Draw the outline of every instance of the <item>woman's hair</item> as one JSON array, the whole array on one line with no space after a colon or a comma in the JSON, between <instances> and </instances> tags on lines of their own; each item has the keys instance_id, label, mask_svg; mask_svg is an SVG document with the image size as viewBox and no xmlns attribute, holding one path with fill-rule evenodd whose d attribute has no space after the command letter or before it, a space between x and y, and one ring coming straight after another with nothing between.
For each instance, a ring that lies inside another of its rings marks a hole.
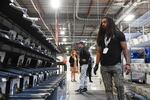
<instances>
[{"instance_id":1,"label":"woman's hair","mask_svg":"<svg viewBox=\"0 0 150 100\"><path fill-rule=\"evenodd\" d=\"M105 16L107 17L103 17L102 19L106 19L107 21L107 28L104 30L102 27L102 23L100 23L99 31L97 37L97 43L99 46L100 42L104 39L103 38L105 34L109 39L111 37L112 38L115 32L119 30L118 29L115 24L115 23L112 18Z\"/></svg>"},{"instance_id":2,"label":"woman's hair","mask_svg":"<svg viewBox=\"0 0 150 100\"><path fill-rule=\"evenodd\" d=\"M70 56L73 56L73 53L77 51L73 49L71 52Z\"/></svg>"}]
</instances>

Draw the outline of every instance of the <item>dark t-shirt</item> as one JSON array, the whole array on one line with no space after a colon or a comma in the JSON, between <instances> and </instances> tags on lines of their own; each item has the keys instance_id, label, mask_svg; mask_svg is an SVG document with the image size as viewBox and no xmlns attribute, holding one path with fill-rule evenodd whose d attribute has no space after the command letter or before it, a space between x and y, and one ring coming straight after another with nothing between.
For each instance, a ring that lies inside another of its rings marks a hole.
<instances>
[{"instance_id":1,"label":"dark t-shirt","mask_svg":"<svg viewBox=\"0 0 150 100\"><path fill-rule=\"evenodd\" d=\"M121 55L122 49L120 43L120 42L127 41L125 39L125 35L124 34L120 32L116 32L114 36L111 40L107 47L109 48L108 52L105 54L102 53L101 56L101 65L104 66L109 66L114 65L120 62L121 62ZM103 52L103 50L105 47L104 38L103 40L100 44L99 47Z\"/></svg>"}]
</instances>

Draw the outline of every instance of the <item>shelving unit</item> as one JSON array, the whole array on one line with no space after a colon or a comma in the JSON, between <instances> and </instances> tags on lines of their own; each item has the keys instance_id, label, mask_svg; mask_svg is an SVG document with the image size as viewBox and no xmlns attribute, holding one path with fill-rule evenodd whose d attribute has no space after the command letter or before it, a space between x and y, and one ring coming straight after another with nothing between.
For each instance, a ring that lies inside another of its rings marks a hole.
<instances>
[{"instance_id":1,"label":"shelving unit","mask_svg":"<svg viewBox=\"0 0 150 100\"><path fill-rule=\"evenodd\" d=\"M39 100L44 100L48 98L53 98L56 100L55 96L57 92L57 88L62 85L65 86L65 80L66 76L64 72L58 73L56 72L60 72L58 66L59 66L56 61L56 53L60 52L56 46L51 42L46 40L46 36L45 36L43 31L38 27L33 20L29 19L29 17L25 17L24 15L28 16L25 8L20 7L20 5L16 2L11 2L11 0L2 0L0 7L0 60L0 94L3 96L0 99L5 99L16 100L21 98L30 100L31 99Z\"/></svg>"},{"instance_id":2,"label":"shelving unit","mask_svg":"<svg viewBox=\"0 0 150 100\"><path fill-rule=\"evenodd\" d=\"M131 79L130 79L132 82L130 87L131 93L132 94L136 95L141 100L149 100L150 98L148 95L150 92L149 90L148 92L149 86L149 82L148 84L149 78L148 79L150 72L150 63L147 63L146 60L146 56L145 58L146 54L146 48L150 47L150 34L145 34L144 31L144 27L147 27L149 24L150 19L149 21L150 15L149 17L150 11L147 11L146 13L131 23L130 22L129 28L135 27L137 28L141 28L143 29L141 35L135 38L129 40L128 42L130 49L131 52L134 48L135 50L136 48L137 52L141 53L141 47L143 50L142 57L138 57L136 58L135 56L135 59L131 59L131 66L132 70L131 74ZM136 81L133 79L133 75L132 74L135 73L134 76L137 78Z\"/></svg>"}]
</instances>

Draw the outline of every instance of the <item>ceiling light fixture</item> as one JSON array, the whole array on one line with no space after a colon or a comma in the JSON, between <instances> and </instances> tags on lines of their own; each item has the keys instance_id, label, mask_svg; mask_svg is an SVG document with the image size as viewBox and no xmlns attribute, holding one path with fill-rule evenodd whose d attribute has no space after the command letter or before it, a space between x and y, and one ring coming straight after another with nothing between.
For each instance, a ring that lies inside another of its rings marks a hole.
<instances>
[{"instance_id":1,"label":"ceiling light fixture","mask_svg":"<svg viewBox=\"0 0 150 100\"><path fill-rule=\"evenodd\" d=\"M55 9L58 9L60 6L60 0L51 0L51 7Z\"/></svg>"},{"instance_id":2,"label":"ceiling light fixture","mask_svg":"<svg viewBox=\"0 0 150 100\"><path fill-rule=\"evenodd\" d=\"M67 28L63 27L63 31L64 30Z\"/></svg>"},{"instance_id":3,"label":"ceiling light fixture","mask_svg":"<svg viewBox=\"0 0 150 100\"><path fill-rule=\"evenodd\" d=\"M69 51L66 52L69 53Z\"/></svg>"},{"instance_id":4,"label":"ceiling light fixture","mask_svg":"<svg viewBox=\"0 0 150 100\"><path fill-rule=\"evenodd\" d=\"M133 20L135 16L136 15L131 14L127 15L124 19L124 21L128 21L126 22Z\"/></svg>"},{"instance_id":5,"label":"ceiling light fixture","mask_svg":"<svg viewBox=\"0 0 150 100\"><path fill-rule=\"evenodd\" d=\"M65 31L61 31L60 34L63 35L65 34Z\"/></svg>"},{"instance_id":6,"label":"ceiling light fixture","mask_svg":"<svg viewBox=\"0 0 150 100\"><path fill-rule=\"evenodd\" d=\"M46 38L46 40L52 40L54 38Z\"/></svg>"},{"instance_id":7,"label":"ceiling light fixture","mask_svg":"<svg viewBox=\"0 0 150 100\"><path fill-rule=\"evenodd\" d=\"M64 37L62 41L65 42L68 40L65 38Z\"/></svg>"}]
</instances>

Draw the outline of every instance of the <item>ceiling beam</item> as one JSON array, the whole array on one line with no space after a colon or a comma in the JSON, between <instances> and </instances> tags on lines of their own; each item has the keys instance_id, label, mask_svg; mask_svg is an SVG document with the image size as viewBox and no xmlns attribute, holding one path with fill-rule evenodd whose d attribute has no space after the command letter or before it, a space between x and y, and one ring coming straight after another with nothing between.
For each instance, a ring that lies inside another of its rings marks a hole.
<instances>
[{"instance_id":1,"label":"ceiling beam","mask_svg":"<svg viewBox=\"0 0 150 100\"><path fill-rule=\"evenodd\" d=\"M102 12L103 14L107 15L107 13L111 6L114 1L115 0L110 0L108 1L106 6Z\"/></svg>"},{"instance_id":2,"label":"ceiling beam","mask_svg":"<svg viewBox=\"0 0 150 100\"><path fill-rule=\"evenodd\" d=\"M121 7L117 12L115 15L115 17L116 19L118 15L123 11L124 7ZM125 6L132 0L126 0L123 6Z\"/></svg>"}]
</instances>

